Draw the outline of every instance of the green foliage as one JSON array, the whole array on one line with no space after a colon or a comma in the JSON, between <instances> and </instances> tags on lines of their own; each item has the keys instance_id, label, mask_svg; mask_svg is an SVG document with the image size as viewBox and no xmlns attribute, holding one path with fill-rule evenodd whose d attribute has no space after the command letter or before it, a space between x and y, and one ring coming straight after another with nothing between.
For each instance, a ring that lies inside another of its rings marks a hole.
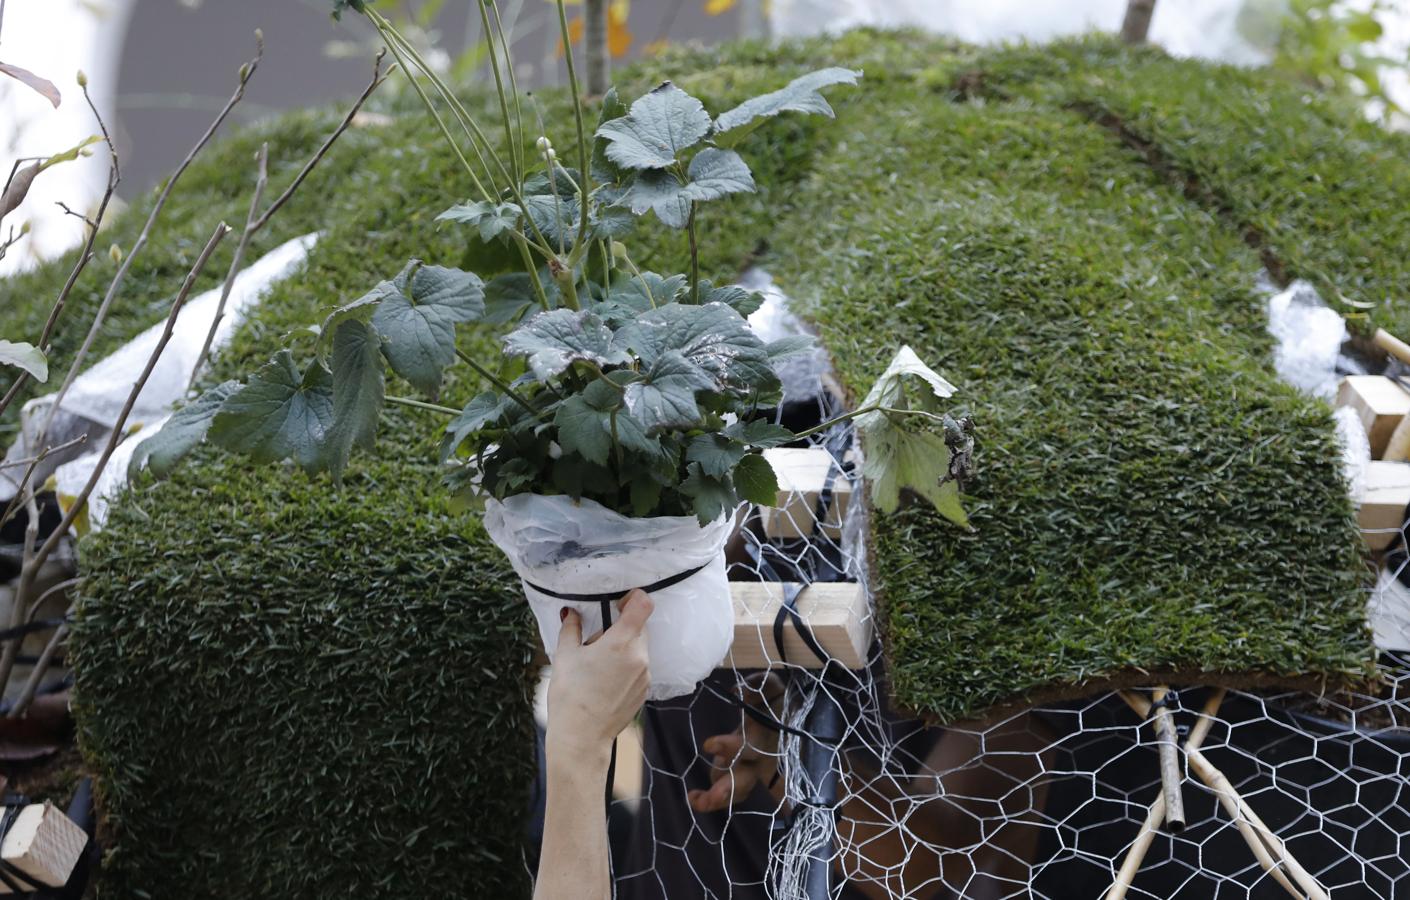
<instances>
[{"instance_id":1,"label":"green foliage","mask_svg":"<svg viewBox=\"0 0 1410 900\"><path fill-rule=\"evenodd\" d=\"M0 365L16 367L28 372L35 380L41 383L46 382L48 377L48 362L43 352L31 344L24 342L13 342L6 340L0 340Z\"/></svg>"},{"instance_id":2,"label":"green foliage","mask_svg":"<svg viewBox=\"0 0 1410 900\"><path fill-rule=\"evenodd\" d=\"M733 132L735 143L759 122L787 111L833 114L819 89L856 82L860 72L836 68L813 73L736 107L715 123L700 100L666 81L624 109L613 94L606 99L591 149L602 184L593 187L587 172L562 167L547 135L534 142L546 166L478 200L451 206L436 219L470 227L471 261L481 265L481 274L411 261L401 273L327 316L320 337L334 346L329 368L323 355L300 373L288 349L222 400L214 417L190 416L172 423L181 436L159 440L183 448L208 420L214 444L268 463L292 457L309 472L327 470L340 480L354 447L371 448L386 398L381 356L395 374L434 399L456 355L493 387L454 417L439 450L447 481L461 506L528 491L590 498L629 515L694 515L706 525L748 497L766 497L761 448L729 428L782 401L774 361L807 346L795 339L770 348L754 334L745 318L762 300L736 284L717 286L700 276L695 221L699 204L756 189L753 173L737 151L703 143L715 132ZM870 462L888 509L896 508L900 486L913 487L955 521L964 521L955 483L945 481L949 454L929 452L933 434L905 442L906 406L898 401L863 429L879 448ZM638 217L652 210L663 225L690 230L690 273L665 276L636 267L622 242L634 223L614 208L621 205ZM475 359L458 351L456 327L482 321L515 322L536 304L541 308L502 338L503 357ZM519 359L527 370L510 384L494 373ZM396 35L374 14L371 21L395 41ZM734 471L750 457L739 486ZM911 354L915 368L938 380ZM900 394L896 384L876 396ZM404 397L392 402L428 406ZM865 415L879 400L850 415Z\"/></svg>"}]
</instances>

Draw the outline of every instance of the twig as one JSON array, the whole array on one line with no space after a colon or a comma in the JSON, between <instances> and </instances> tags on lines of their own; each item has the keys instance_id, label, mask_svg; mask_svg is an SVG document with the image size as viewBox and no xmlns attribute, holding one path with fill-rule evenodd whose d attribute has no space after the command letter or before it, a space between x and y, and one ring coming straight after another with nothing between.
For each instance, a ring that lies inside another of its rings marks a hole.
<instances>
[{"instance_id":1,"label":"twig","mask_svg":"<svg viewBox=\"0 0 1410 900\"><path fill-rule=\"evenodd\" d=\"M1147 816L1125 857L1115 880L1105 896L1105 900L1123 900L1143 862L1165 817L1166 799L1163 791L1155 797L1150 805ZM1185 745L1186 753L1199 749L1214 723L1214 717L1226 694L1225 688L1218 688L1211 695L1200 714L1201 718L1190 732Z\"/></svg>"},{"instance_id":2,"label":"twig","mask_svg":"<svg viewBox=\"0 0 1410 900\"><path fill-rule=\"evenodd\" d=\"M12 626L20 624L19 618L29 601L39 569L56 548L82 510L123 436L125 426L135 403L172 336L177 318L187 299L196 280L204 269L215 248L231 229L222 221L216 228L186 277L171 308L163 330L141 373L132 388L114 424L106 444L87 482L75 497L68 511L37 552L25 554L14 596L11 620ZM0 686L8 684L17 652L17 643L11 642L6 645L0 659ZM36 509L32 514L27 531L27 548L30 543L28 530L37 529L38 517Z\"/></svg>"},{"instance_id":3,"label":"twig","mask_svg":"<svg viewBox=\"0 0 1410 900\"><path fill-rule=\"evenodd\" d=\"M365 102L380 84L390 76L391 72L382 73L381 66L386 50L381 48L375 57L373 78L350 108L338 127L329 135L288 186L263 213L259 213L259 207L267 182L267 145L262 145L258 156L256 184L244 230L241 235L224 282L216 311L190 376L189 385L194 385L202 368L208 357L236 278L242 267L246 250L254 235L264 228L274 214L289 200L342 134L346 131Z\"/></svg>"},{"instance_id":4,"label":"twig","mask_svg":"<svg viewBox=\"0 0 1410 900\"><path fill-rule=\"evenodd\" d=\"M33 700L43 677L47 672L51 665L60 645L67 636L70 630L68 624L62 624L57 627L34 664L21 692L16 699L8 714L8 718L18 718L25 712Z\"/></svg>"},{"instance_id":5,"label":"twig","mask_svg":"<svg viewBox=\"0 0 1410 900\"><path fill-rule=\"evenodd\" d=\"M77 438L56 447L46 448L35 456L27 460L16 461L10 465L28 464L25 472L18 483L16 493L0 516L0 527L7 523L17 509L22 499L27 497L26 493L36 468L48 456L82 442L86 442L88 435L84 434Z\"/></svg>"},{"instance_id":6,"label":"twig","mask_svg":"<svg viewBox=\"0 0 1410 900\"><path fill-rule=\"evenodd\" d=\"M1175 729L1164 701L1170 691L1163 686L1153 691L1154 709L1153 725L1158 737L1158 748L1163 792L1165 799L1165 820L1167 829L1172 833L1182 832L1186 824L1181 787L1182 777Z\"/></svg>"},{"instance_id":7,"label":"twig","mask_svg":"<svg viewBox=\"0 0 1410 900\"><path fill-rule=\"evenodd\" d=\"M90 326L88 333L70 365L68 372L39 433L41 442L48 431L100 330L133 262L149 240L152 230L175 186L191 163L210 140L230 113L243 97L248 82L258 67L264 51L262 38L257 31L257 51L255 56L240 68L238 85L223 108L172 174L155 201L152 209L138 237L114 276Z\"/></svg>"},{"instance_id":8,"label":"twig","mask_svg":"<svg viewBox=\"0 0 1410 900\"><path fill-rule=\"evenodd\" d=\"M83 434L71 440L57 446L47 447L35 456L16 460L0 461L0 469L9 468L41 462L45 457L87 441L88 434Z\"/></svg>"}]
</instances>

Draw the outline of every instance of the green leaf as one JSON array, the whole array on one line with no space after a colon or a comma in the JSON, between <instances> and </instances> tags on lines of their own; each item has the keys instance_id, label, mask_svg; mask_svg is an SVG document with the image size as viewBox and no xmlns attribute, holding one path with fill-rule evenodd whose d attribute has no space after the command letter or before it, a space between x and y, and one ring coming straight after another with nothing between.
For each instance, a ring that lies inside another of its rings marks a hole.
<instances>
[{"instance_id":1,"label":"green leaf","mask_svg":"<svg viewBox=\"0 0 1410 900\"><path fill-rule=\"evenodd\" d=\"M647 271L637 275L623 275L613 282L608 292L608 300L622 304L638 312L642 312L674 302L684 291L687 281L686 275L678 274L666 278L654 272Z\"/></svg>"},{"instance_id":2,"label":"green leaf","mask_svg":"<svg viewBox=\"0 0 1410 900\"><path fill-rule=\"evenodd\" d=\"M715 122L715 140L721 147L735 146L766 119L788 111L833 116L833 110L819 90L838 83L855 85L862 72L843 68L833 67L816 71L795 79L782 89L753 98L722 114Z\"/></svg>"},{"instance_id":3,"label":"green leaf","mask_svg":"<svg viewBox=\"0 0 1410 900\"><path fill-rule=\"evenodd\" d=\"M718 389L757 390L763 393L776 389L778 381L764 346L743 317L725 304L712 303L696 306L673 303L645 313L619 330L616 339L617 345L634 350L649 368L668 350L674 350L706 373Z\"/></svg>"},{"instance_id":4,"label":"green leaf","mask_svg":"<svg viewBox=\"0 0 1410 900\"><path fill-rule=\"evenodd\" d=\"M502 417L508 404L513 404L512 400L506 396L488 391L475 396L463 409L460 414L447 425L440 449L440 460L443 464L460 446L466 438L490 425L497 423Z\"/></svg>"},{"instance_id":5,"label":"green leaf","mask_svg":"<svg viewBox=\"0 0 1410 900\"><path fill-rule=\"evenodd\" d=\"M239 381L231 380L212 388L171 416L158 432L145 439L135 448L127 470L129 480L134 479L144 465L158 478L166 478L186 455L204 441L213 419L224 403L240 386Z\"/></svg>"},{"instance_id":6,"label":"green leaf","mask_svg":"<svg viewBox=\"0 0 1410 900\"><path fill-rule=\"evenodd\" d=\"M602 100L597 131L593 146L590 167L593 180L600 184L610 184L619 181L623 173L621 169L607 157L608 141L601 133L603 124L624 117L628 112L626 105L620 99L615 86L608 89Z\"/></svg>"},{"instance_id":7,"label":"green leaf","mask_svg":"<svg viewBox=\"0 0 1410 900\"><path fill-rule=\"evenodd\" d=\"M557 199L551 194L524 196L525 209L529 217L548 242L555 247L560 244L569 249L575 243L579 226L579 208L577 199L570 194L560 195Z\"/></svg>"},{"instance_id":8,"label":"green leaf","mask_svg":"<svg viewBox=\"0 0 1410 900\"><path fill-rule=\"evenodd\" d=\"M333 417L333 390L329 372L315 361L302 376L294 364L290 350L281 351L226 400L212 422L209 433L210 440L225 449L250 455L255 461L265 463L291 458L310 473L327 468L327 440Z\"/></svg>"},{"instance_id":9,"label":"green leaf","mask_svg":"<svg viewBox=\"0 0 1410 900\"><path fill-rule=\"evenodd\" d=\"M483 283L476 275L456 269L434 266L423 266L415 259L392 281L379 284L380 300L371 320L372 327L385 339L383 351L396 373L430 396L438 395L445 367L455 359L455 325L478 320L485 312Z\"/></svg>"},{"instance_id":10,"label":"green leaf","mask_svg":"<svg viewBox=\"0 0 1410 900\"><path fill-rule=\"evenodd\" d=\"M942 437L928 432L909 432L895 426L884 414L881 419L884 424L861 430L864 453L864 474L871 484L873 505L884 512L892 512L899 506L900 489L909 489L930 501L941 515L958 525L967 526L967 517L960 501L958 484L952 480L941 482L948 473L950 452Z\"/></svg>"},{"instance_id":11,"label":"green leaf","mask_svg":"<svg viewBox=\"0 0 1410 900\"><path fill-rule=\"evenodd\" d=\"M484 299L485 311L481 321L490 324L505 324L517 321L528 308L538 305L538 297L529 274L525 272L512 272L496 276L486 283L484 289ZM543 269L540 273L540 282L551 303L555 303L558 296L557 286Z\"/></svg>"},{"instance_id":12,"label":"green leaf","mask_svg":"<svg viewBox=\"0 0 1410 900\"><path fill-rule=\"evenodd\" d=\"M619 202L628 206L634 215L641 215L649 210L654 211L661 222L669 227L678 229L686 227L693 202L711 200L731 193L755 191L755 184L747 165L735 151L705 148L692 159L688 172L688 181L683 184L671 170L653 169L640 172Z\"/></svg>"},{"instance_id":13,"label":"green leaf","mask_svg":"<svg viewBox=\"0 0 1410 900\"><path fill-rule=\"evenodd\" d=\"M744 456L733 471L732 481L740 497L760 506L772 506L778 502L779 487L776 474L771 464L760 454L755 453Z\"/></svg>"},{"instance_id":14,"label":"green leaf","mask_svg":"<svg viewBox=\"0 0 1410 900\"><path fill-rule=\"evenodd\" d=\"M48 371L47 357L39 349L28 343L0 340L0 364L18 367L27 372L39 383L47 383Z\"/></svg>"},{"instance_id":15,"label":"green leaf","mask_svg":"<svg viewBox=\"0 0 1410 900\"><path fill-rule=\"evenodd\" d=\"M725 304L741 315L746 317L759 309L764 301L764 294L750 290L738 285L727 285L716 287L707 279L702 279L699 286L703 303L717 302Z\"/></svg>"},{"instance_id":16,"label":"green leaf","mask_svg":"<svg viewBox=\"0 0 1410 900\"><path fill-rule=\"evenodd\" d=\"M503 339L506 353L512 356L526 356L531 369L541 381L563 372L576 360L590 361L600 366L628 363L631 359L625 348L613 347L613 334L603 323L600 317L589 311L577 311L561 308L537 314Z\"/></svg>"},{"instance_id":17,"label":"green leaf","mask_svg":"<svg viewBox=\"0 0 1410 900\"><path fill-rule=\"evenodd\" d=\"M767 449L783 445L791 442L797 438L792 431L785 427L762 420L752 420L747 422L736 422L727 426L724 433L734 439L754 448Z\"/></svg>"},{"instance_id":18,"label":"green leaf","mask_svg":"<svg viewBox=\"0 0 1410 900\"><path fill-rule=\"evenodd\" d=\"M633 516L643 518L654 512L660 500L661 490L661 484L649 477L643 475L632 480L630 484L630 499Z\"/></svg>"},{"instance_id":19,"label":"green leaf","mask_svg":"<svg viewBox=\"0 0 1410 900\"><path fill-rule=\"evenodd\" d=\"M938 408L937 400L950 398L957 389L944 378L923 363L909 346L903 346L871 389L861 405L905 409L933 410ZM880 427L880 421L886 414L878 411L863 414L855 419L858 428ZM907 392L907 386L919 382L928 389L913 394Z\"/></svg>"},{"instance_id":20,"label":"green leaf","mask_svg":"<svg viewBox=\"0 0 1410 900\"><path fill-rule=\"evenodd\" d=\"M704 433L692 439L686 450L687 462L698 463L703 473L712 477L724 478L745 455L745 446L720 433Z\"/></svg>"},{"instance_id":21,"label":"green leaf","mask_svg":"<svg viewBox=\"0 0 1410 900\"><path fill-rule=\"evenodd\" d=\"M695 399L696 391L713 389L715 383L700 367L685 358L679 351L669 350L657 357L646 371L644 381L628 384L625 389L625 404L628 411L648 429L663 428L686 428L697 424L702 416Z\"/></svg>"},{"instance_id":22,"label":"green leaf","mask_svg":"<svg viewBox=\"0 0 1410 900\"><path fill-rule=\"evenodd\" d=\"M699 463L690 463L688 470L688 476L679 486L679 492L693 499L692 506L698 520L703 527L716 521L728 511L733 509L736 502L735 490L727 478L715 478L704 473Z\"/></svg>"},{"instance_id":23,"label":"green leaf","mask_svg":"<svg viewBox=\"0 0 1410 900\"><path fill-rule=\"evenodd\" d=\"M374 446L377 427L384 401L385 385L381 338L368 324L350 318L340 324L333 339L332 368L331 376L333 391L333 422L329 434L328 466L335 480L340 480L354 446L369 450Z\"/></svg>"},{"instance_id":24,"label":"green leaf","mask_svg":"<svg viewBox=\"0 0 1410 900\"><path fill-rule=\"evenodd\" d=\"M667 81L635 101L627 115L603 123L596 133L609 142L604 153L611 162L628 169L658 169L672 165L681 151L694 145L710 131L711 121L701 102Z\"/></svg>"},{"instance_id":25,"label":"green leaf","mask_svg":"<svg viewBox=\"0 0 1410 900\"><path fill-rule=\"evenodd\" d=\"M612 444L610 432L610 413L592 404L580 393L568 397L558 405L554 420L557 431L558 443L565 453L576 453L591 463L606 464Z\"/></svg>"},{"instance_id":26,"label":"green leaf","mask_svg":"<svg viewBox=\"0 0 1410 900\"><path fill-rule=\"evenodd\" d=\"M436 221L448 221L470 225L476 228L481 241L487 242L502 234L512 232L517 228L523 212L515 203L503 203L493 204L486 201L476 201L470 203L453 206L437 216Z\"/></svg>"}]
</instances>

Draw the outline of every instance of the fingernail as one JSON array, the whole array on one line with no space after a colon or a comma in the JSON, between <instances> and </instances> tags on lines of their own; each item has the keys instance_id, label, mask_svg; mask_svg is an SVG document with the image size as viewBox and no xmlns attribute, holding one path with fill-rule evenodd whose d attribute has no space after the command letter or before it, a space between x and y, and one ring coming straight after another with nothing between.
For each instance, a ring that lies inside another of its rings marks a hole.
<instances>
[{"instance_id":1,"label":"fingernail","mask_svg":"<svg viewBox=\"0 0 1410 900\"><path fill-rule=\"evenodd\" d=\"M560 609L560 621L566 620L569 613L569 607L564 607Z\"/></svg>"}]
</instances>

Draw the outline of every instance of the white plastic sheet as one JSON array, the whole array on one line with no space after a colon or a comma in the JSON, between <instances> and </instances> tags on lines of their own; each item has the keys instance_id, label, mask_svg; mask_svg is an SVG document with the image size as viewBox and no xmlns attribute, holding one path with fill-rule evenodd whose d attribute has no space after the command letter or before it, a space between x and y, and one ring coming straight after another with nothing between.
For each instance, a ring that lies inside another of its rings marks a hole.
<instances>
[{"instance_id":1,"label":"white plastic sheet","mask_svg":"<svg viewBox=\"0 0 1410 900\"><path fill-rule=\"evenodd\" d=\"M1340 378L1337 369L1340 349L1347 337L1346 325L1341 315L1326 306L1313 286L1303 281L1295 281L1285 289L1269 297L1267 302L1269 331L1277 341L1274 358L1275 368L1282 379L1304 392L1328 400L1335 398Z\"/></svg>"},{"instance_id":2,"label":"white plastic sheet","mask_svg":"<svg viewBox=\"0 0 1410 900\"><path fill-rule=\"evenodd\" d=\"M701 570L674 585L651 591L655 609L647 625L650 678L649 699L658 700L689 694L726 657L732 642L734 615L723 550L734 517L728 515L702 528L694 517L629 518L588 499L574 502L570 497L517 494L500 501L489 500L484 517L485 528L521 578L550 660L555 652L561 627L560 610L570 606L582 617L584 638L602 630L601 603L562 600L535 589L532 585L567 594L623 594L702 566Z\"/></svg>"}]
</instances>

